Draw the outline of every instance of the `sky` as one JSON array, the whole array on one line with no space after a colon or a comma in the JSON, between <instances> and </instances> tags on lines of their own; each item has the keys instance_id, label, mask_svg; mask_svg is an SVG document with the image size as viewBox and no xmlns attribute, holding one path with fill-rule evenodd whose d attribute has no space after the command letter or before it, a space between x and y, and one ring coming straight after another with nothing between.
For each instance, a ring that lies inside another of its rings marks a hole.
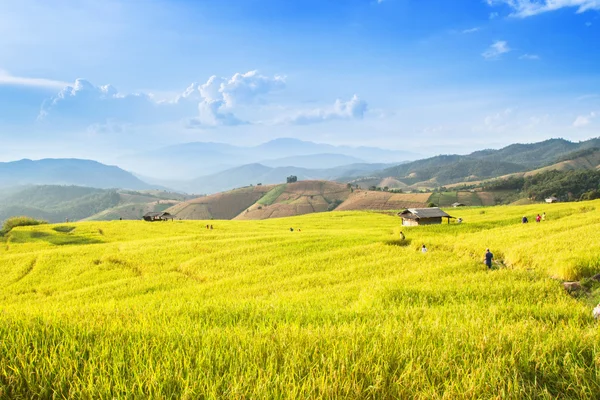
<instances>
[{"instance_id":1,"label":"sky","mask_svg":"<svg viewBox=\"0 0 600 400\"><path fill-rule=\"evenodd\" d=\"M484 148L498 148L515 142L526 143L559 137L574 141L600 136L600 0L84 0L0 0L0 161L50 157L77 157L112 162L130 154L184 142L219 142L249 146L284 137L337 145L370 146L410 151L425 155L465 153Z\"/></svg>"}]
</instances>

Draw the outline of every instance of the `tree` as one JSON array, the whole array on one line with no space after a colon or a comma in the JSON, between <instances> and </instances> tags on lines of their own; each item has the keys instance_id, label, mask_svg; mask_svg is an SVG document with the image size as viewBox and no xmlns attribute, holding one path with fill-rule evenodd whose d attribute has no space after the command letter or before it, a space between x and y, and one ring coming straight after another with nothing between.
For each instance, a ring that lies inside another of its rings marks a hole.
<instances>
[{"instance_id":1,"label":"tree","mask_svg":"<svg viewBox=\"0 0 600 400\"><path fill-rule=\"evenodd\" d=\"M297 182L297 176L293 175L291 175L287 177L287 183L292 183Z\"/></svg>"}]
</instances>

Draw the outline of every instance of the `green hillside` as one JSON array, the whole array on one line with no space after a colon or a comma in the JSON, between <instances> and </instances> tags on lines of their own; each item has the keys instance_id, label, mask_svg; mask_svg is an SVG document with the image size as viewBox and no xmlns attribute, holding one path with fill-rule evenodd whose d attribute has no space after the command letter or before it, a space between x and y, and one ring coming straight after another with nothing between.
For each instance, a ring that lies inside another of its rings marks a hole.
<instances>
[{"instance_id":1,"label":"green hillside","mask_svg":"<svg viewBox=\"0 0 600 400\"><path fill-rule=\"evenodd\" d=\"M46 220L50 222L73 221L85 219L136 219L140 218L139 212L131 213L129 209L146 210L165 209L189 197L181 194L153 190L147 191L138 191L111 189L102 189L74 186L43 185L39 186L30 186L13 189L11 194L0 198L0 222L12 216L24 215L34 218Z\"/></svg>"},{"instance_id":2,"label":"green hillside","mask_svg":"<svg viewBox=\"0 0 600 400\"><path fill-rule=\"evenodd\" d=\"M590 277L599 271L597 231L600 227L600 201L543 206L502 207L455 210L465 223L403 229L407 240L399 242L399 217L368 212L336 212L262 221L211 221L215 228L207 231L204 220L157 223L138 221L90 222L15 228L0 248L0 398L455 398L599 398L600 332L590 312L598 297L598 284L591 280L582 281L588 293L573 299L558 280ZM482 263L483 253L489 246L498 262L491 272ZM548 214L545 223L520 224L521 215ZM423 243L430 249L425 255L419 250Z\"/></svg>"},{"instance_id":3,"label":"green hillside","mask_svg":"<svg viewBox=\"0 0 600 400\"><path fill-rule=\"evenodd\" d=\"M459 182L473 182L542 168L559 169L589 169L591 164L598 165L598 156L593 154L598 150L600 143L600 138L577 143L567 141L563 139L552 139L538 143L526 144L514 144L498 150L487 150L477 151L467 155L441 155L400 165L382 170L371 174L382 179L391 177L405 184L416 188L427 187L431 188ZM587 162L575 162L571 160L586 158ZM563 167L551 165L563 162Z\"/></svg>"}]
</instances>

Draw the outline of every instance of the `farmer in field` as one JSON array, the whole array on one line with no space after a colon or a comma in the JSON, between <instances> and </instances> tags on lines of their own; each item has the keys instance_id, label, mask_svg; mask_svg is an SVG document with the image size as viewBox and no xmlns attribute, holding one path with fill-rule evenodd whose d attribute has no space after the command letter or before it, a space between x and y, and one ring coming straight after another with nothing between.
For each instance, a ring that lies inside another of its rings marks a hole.
<instances>
[{"instance_id":1,"label":"farmer in field","mask_svg":"<svg viewBox=\"0 0 600 400\"><path fill-rule=\"evenodd\" d=\"M404 241L405 240L405 236L401 230L400 232L400 241Z\"/></svg>"},{"instance_id":2,"label":"farmer in field","mask_svg":"<svg viewBox=\"0 0 600 400\"><path fill-rule=\"evenodd\" d=\"M536 218L536 222L540 223L542 218L540 214L537 214Z\"/></svg>"},{"instance_id":3,"label":"farmer in field","mask_svg":"<svg viewBox=\"0 0 600 400\"><path fill-rule=\"evenodd\" d=\"M528 223L528 218L525 216L523 216L522 221L523 224Z\"/></svg>"},{"instance_id":4,"label":"farmer in field","mask_svg":"<svg viewBox=\"0 0 600 400\"><path fill-rule=\"evenodd\" d=\"M490 269L492 268L492 261L494 256L493 255L488 248L487 250L486 248L485 259L484 261L485 263L489 270Z\"/></svg>"},{"instance_id":5,"label":"farmer in field","mask_svg":"<svg viewBox=\"0 0 600 400\"><path fill-rule=\"evenodd\" d=\"M541 220L544 221L546 220L546 213L544 212L541 217Z\"/></svg>"},{"instance_id":6,"label":"farmer in field","mask_svg":"<svg viewBox=\"0 0 600 400\"><path fill-rule=\"evenodd\" d=\"M425 252L426 254L428 250L425 245L425 244L423 244L421 250L421 251L424 255Z\"/></svg>"}]
</instances>

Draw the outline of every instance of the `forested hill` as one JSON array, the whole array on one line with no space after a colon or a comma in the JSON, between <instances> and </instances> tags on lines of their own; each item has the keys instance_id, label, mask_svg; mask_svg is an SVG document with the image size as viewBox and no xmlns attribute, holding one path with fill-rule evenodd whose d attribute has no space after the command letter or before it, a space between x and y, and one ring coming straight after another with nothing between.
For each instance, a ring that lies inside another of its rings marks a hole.
<instances>
[{"instance_id":1,"label":"forested hill","mask_svg":"<svg viewBox=\"0 0 600 400\"><path fill-rule=\"evenodd\" d=\"M380 178L393 177L408 185L422 183L434 186L463 181L472 181L496 177L543 167L567 159L579 157L587 151L589 152L600 146L600 138L595 138L587 141L576 143L561 139L552 139L537 143L529 144L514 144L498 150L482 150L466 155L441 155L400 165L377 172L373 175Z\"/></svg>"},{"instance_id":2,"label":"forested hill","mask_svg":"<svg viewBox=\"0 0 600 400\"><path fill-rule=\"evenodd\" d=\"M153 188L153 186L142 181L130 173L118 167L106 165L92 160L74 159L50 159L34 160L24 159L17 161L0 163L0 187L6 187L20 185L75 185L102 188L123 188L139 190Z\"/></svg>"},{"instance_id":3,"label":"forested hill","mask_svg":"<svg viewBox=\"0 0 600 400\"><path fill-rule=\"evenodd\" d=\"M499 191L514 191L520 198L527 198L536 201L542 201L546 198L552 196L556 197L561 201L584 200L591 200L600 198L600 171L594 170L568 170L564 171L554 170L550 170L529 176L516 176L505 179L491 181L483 185L483 190L492 192Z\"/></svg>"},{"instance_id":4,"label":"forested hill","mask_svg":"<svg viewBox=\"0 0 600 400\"><path fill-rule=\"evenodd\" d=\"M105 213L115 208L127 206L125 210L119 210L118 214L112 215L110 219L139 219L144 212L164 209L190 197L168 192L148 191L139 192L113 189L103 189L74 186L43 185L12 188L10 193L5 193L0 199L0 222L12 216L24 215L53 222L61 222L68 218L73 221L92 217L100 213Z\"/></svg>"}]
</instances>

